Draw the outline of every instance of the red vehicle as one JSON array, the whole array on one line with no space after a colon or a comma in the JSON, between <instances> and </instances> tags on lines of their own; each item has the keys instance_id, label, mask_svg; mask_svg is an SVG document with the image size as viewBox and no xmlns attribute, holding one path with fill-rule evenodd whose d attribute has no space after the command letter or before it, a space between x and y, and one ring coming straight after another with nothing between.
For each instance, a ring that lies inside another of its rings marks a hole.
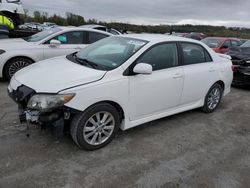
<instances>
[{"instance_id":1,"label":"red vehicle","mask_svg":"<svg viewBox=\"0 0 250 188\"><path fill-rule=\"evenodd\" d=\"M202 40L200 40L211 48L216 52L218 53L222 53L223 54L228 52L230 47L233 47L238 46L242 43L240 43L240 39L235 38L231 38L215 37L208 37L206 38Z\"/></svg>"}]
</instances>

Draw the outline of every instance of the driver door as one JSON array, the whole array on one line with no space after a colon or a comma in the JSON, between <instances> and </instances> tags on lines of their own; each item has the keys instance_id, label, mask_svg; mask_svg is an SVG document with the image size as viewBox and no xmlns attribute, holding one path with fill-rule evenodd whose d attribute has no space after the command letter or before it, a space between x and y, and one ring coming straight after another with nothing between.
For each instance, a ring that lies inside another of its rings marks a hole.
<instances>
[{"instance_id":1,"label":"driver door","mask_svg":"<svg viewBox=\"0 0 250 188\"><path fill-rule=\"evenodd\" d=\"M87 36L86 32L82 31L73 31L65 33L64 33L57 36L44 43L44 59L46 59L63 55L67 55L78 51L87 46ZM57 40L61 42L61 44L54 46L50 45L50 41L53 40Z\"/></svg>"},{"instance_id":2,"label":"driver door","mask_svg":"<svg viewBox=\"0 0 250 188\"><path fill-rule=\"evenodd\" d=\"M151 75L136 74L138 75L129 76L129 87L130 121L138 120L150 116L156 115L160 113L168 111L170 109L178 106L180 102L183 87L184 77L183 73L183 69L179 64L179 57L176 43L167 43L163 44L159 44L153 47L141 56L136 62L136 64L141 63L147 63L153 66L153 71Z\"/></svg>"}]
</instances>

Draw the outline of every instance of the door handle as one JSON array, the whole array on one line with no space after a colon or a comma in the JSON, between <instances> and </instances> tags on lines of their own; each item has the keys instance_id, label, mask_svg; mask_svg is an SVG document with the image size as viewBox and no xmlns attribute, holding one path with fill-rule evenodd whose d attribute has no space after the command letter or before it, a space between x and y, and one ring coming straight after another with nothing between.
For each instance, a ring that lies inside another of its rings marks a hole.
<instances>
[{"instance_id":1,"label":"door handle","mask_svg":"<svg viewBox=\"0 0 250 188\"><path fill-rule=\"evenodd\" d=\"M74 48L77 50L81 50L83 48L79 47Z\"/></svg>"},{"instance_id":2,"label":"door handle","mask_svg":"<svg viewBox=\"0 0 250 188\"><path fill-rule=\"evenodd\" d=\"M209 70L209 72L215 72L216 70L212 67L210 67Z\"/></svg>"},{"instance_id":3,"label":"door handle","mask_svg":"<svg viewBox=\"0 0 250 188\"><path fill-rule=\"evenodd\" d=\"M184 76L182 74L178 73L177 73L173 75L174 80L175 79L182 78Z\"/></svg>"}]
</instances>

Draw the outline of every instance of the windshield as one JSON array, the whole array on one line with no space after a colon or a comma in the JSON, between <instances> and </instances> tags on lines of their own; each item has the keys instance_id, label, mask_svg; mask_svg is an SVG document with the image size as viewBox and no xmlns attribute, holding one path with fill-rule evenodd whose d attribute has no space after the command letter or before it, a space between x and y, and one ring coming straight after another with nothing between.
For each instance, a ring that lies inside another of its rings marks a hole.
<instances>
[{"instance_id":1,"label":"windshield","mask_svg":"<svg viewBox=\"0 0 250 188\"><path fill-rule=\"evenodd\" d=\"M223 39L215 38L206 38L202 40L201 41L211 48L218 48L223 41Z\"/></svg>"},{"instance_id":2,"label":"windshield","mask_svg":"<svg viewBox=\"0 0 250 188\"><path fill-rule=\"evenodd\" d=\"M76 57L81 60L84 60L89 62L93 62L96 66L101 67L105 70L112 70L116 68L122 64L127 60L140 49L147 43L147 41L130 38L124 37L108 37L90 45L82 50L76 54Z\"/></svg>"},{"instance_id":3,"label":"windshield","mask_svg":"<svg viewBox=\"0 0 250 188\"><path fill-rule=\"evenodd\" d=\"M250 47L250 40L247 41L240 46L242 47Z\"/></svg>"},{"instance_id":4,"label":"windshield","mask_svg":"<svg viewBox=\"0 0 250 188\"><path fill-rule=\"evenodd\" d=\"M59 28L52 28L54 29L45 30L29 37L28 37L24 39L28 42L37 42L42 40L48 37L49 36L54 34L62 30Z\"/></svg>"}]
</instances>

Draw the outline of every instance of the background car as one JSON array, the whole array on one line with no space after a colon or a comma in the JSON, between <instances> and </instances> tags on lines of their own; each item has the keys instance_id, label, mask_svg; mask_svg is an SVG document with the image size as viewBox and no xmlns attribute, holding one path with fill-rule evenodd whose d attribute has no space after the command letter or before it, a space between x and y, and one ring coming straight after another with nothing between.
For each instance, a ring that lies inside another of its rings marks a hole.
<instances>
[{"instance_id":1,"label":"background car","mask_svg":"<svg viewBox=\"0 0 250 188\"><path fill-rule=\"evenodd\" d=\"M234 67L234 75L233 84L234 86L245 85L250 85L250 40L249 40L245 42L245 43L238 47L234 47L230 48L228 53L226 53L232 57L232 61L235 66Z\"/></svg>"},{"instance_id":2,"label":"background car","mask_svg":"<svg viewBox=\"0 0 250 188\"><path fill-rule=\"evenodd\" d=\"M228 52L230 47L239 46L240 44L240 40L235 38L231 38L217 37L207 37L207 38L200 40L214 50L215 52L224 54Z\"/></svg>"},{"instance_id":3,"label":"background car","mask_svg":"<svg viewBox=\"0 0 250 188\"><path fill-rule=\"evenodd\" d=\"M164 35L135 34L109 37L90 45L77 53L51 59L30 66L16 73L10 83L8 90L9 94L19 105L20 116L25 116L26 120L42 124L46 122L52 127L56 126L61 131L68 126L70 130L72 138L78 146L87 150L94 150L105 146L114 138L119 128L126 130L141 124L171 115L196 108L200 108L208 114L216 110L223 96L230 92L233 73L232 73L230 56L217 54L204 44L194 40ZM70 125L65 123L70 121Z\"/></svg>"},{"instance_id":4,"label":"background car","mask_svg":"<svg viewBox=\"0 0 250 188\"><path fill-rule=\"evenodd\" d=\"M1 40L0 47L0 77L4 77L9 80L17 71L35 62L54 57L72 53L78 51L86 46L99 40L112 35L112 34L105 32L97 30L84 28L74 27L58 27L47 30L45 30L30 37L22 39L11 39Z\"/></svg>"},{"instance_id":5,"label":"background car","mask_svg":"<svg viewBox=\"0 0 250 188\"><path fill-rule=\"evenodd\" d=\"M82 28L88 28L95 29L108 32L114 35L119 35L123 34L123 33L113 28L109 28L105 26L94 24L86 24L88 25L79 26Z\"/></svg>"},{"instance_id":6,"label":"background car","mask_svg":"<svg viewBox=\"0 0 250 188\"><path fill-rule=\"evenodd\" d=\"M193 32L190 33L185 35L184 37L193 39L201 41L199 40L201 40L205 38L206 37L205 34L201 33Z\"/></svg>"}]
</instances>

